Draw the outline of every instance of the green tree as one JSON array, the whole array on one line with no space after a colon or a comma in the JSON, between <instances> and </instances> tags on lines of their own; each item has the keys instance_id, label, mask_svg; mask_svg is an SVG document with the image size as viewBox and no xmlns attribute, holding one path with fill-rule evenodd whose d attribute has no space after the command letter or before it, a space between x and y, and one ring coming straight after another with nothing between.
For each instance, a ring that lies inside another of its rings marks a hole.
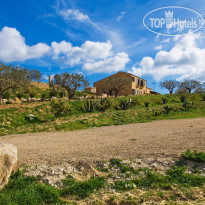
<instances>
[{"instance_id":1,"label":"green tree","mask_svg":"<svg viewBox=\"0 0 205 205\"><path fill-rule=\"evenodd\" d=\"M54 75L53 82L54 85L59 86L66 89L68 94L68 98L72 100L77 90L81 88L85 87L89 85L89 83L86 78L85 78L83 74L70 74L66 72L65 73L59 74Z\"/></svg>"},{"instance_id":2,"label":"green tree","mask_svg":"<svg viewBox=\"0 0 205 205\"><path fill-rule=\"evenodd\" d=\"M41 73L37 70L31 70L24 68L20 67L22 66L17 66L15 67L11 65L0 64L0 104L2 104L2 99L5 92L10 90L12 89L16 89L25 88L31 85L31 82L35 80L40 80L41 78Z\"/></svg>"},{"instance_id":3,"label":"green tree","mask_svg":"<svg viewBox=\"0 0 205 205\"><path fill-rule=\"evenodd\" d=\"M189 91L187 92L190 93L194 90L200 87L201 85L202 84L198 81L194 80L185 80L183 81L179 84L179 88L182 89Z\"/></svg>"},{"instance_id":4,"label":"green tree","mask_svg":"<svg viewBox=\"0 0 205 205\"><path fill-rule=\"evenodd\" d=\"M165 81L160 83L161 88L165 88L170 91L168 92L171 94L172 94L174 90L178 85L179 83L177 81L171 80L167 80Z\"/></svg>"}]
</instances>

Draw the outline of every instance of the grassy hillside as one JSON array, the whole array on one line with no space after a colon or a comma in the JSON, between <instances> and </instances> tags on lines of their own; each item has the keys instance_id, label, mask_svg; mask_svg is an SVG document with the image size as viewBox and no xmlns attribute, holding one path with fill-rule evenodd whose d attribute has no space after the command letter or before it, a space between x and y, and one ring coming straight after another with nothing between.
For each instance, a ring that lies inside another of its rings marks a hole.
<instances>
[{"instance_id":1,"label":"grassy hillside","mask_svg":"<svg viewBox=\"0 0 205 205\"><path fill-rule=\"evenodd\" d=\"M205 117L205 103L204 94L187 94L182 97L178 94L176 95L140 96L111 98L100 107L100 99L86 100L77 100L69 101L65 100L57 103L52 110L51 102L41 102L33 104L31 103L25 103L14 106L11 108L0 109L0 135L33 132L50 131L71 130L75 130L96 127L114 125L119 125L132 123L147 122L154 120L171 119L179 119L188 118ZM94 106L93 111L89 106ZM58 109L62 109L58 115ZM97 106L93 105L97 102ZM106 111L102 111L105 107Z\"/></svg>"}]
</instances>

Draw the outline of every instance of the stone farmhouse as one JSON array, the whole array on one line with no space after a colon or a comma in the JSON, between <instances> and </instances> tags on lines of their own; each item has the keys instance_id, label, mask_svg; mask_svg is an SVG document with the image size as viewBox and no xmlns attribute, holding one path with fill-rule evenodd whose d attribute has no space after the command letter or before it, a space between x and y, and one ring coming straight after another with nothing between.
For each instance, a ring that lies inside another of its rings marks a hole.
<instances>
[{"instance_id":1,"label":"stone farmhouse","mask_svg":"<svg viewBox=\"0 0 205 205\"><path fill-rule=\"evenodd\" d=\"M112 81L116 84L124 82L122 81L127 82L123 84L123 89L119 89L119 91L118 96L122 96L139 95L152 94L156 94L153 90L147 87L147 81L141 78L130 73L123 72L119 72L117 73L112 75L108 77L103 79L96 82L94 82L94 87L87 88L87 91L95 91L96 94L100 95L105 94L108 96L114 96L116 91L112 87L116 85L112 85L108 82L112 82Z\"/></svg>"}]
</instances>

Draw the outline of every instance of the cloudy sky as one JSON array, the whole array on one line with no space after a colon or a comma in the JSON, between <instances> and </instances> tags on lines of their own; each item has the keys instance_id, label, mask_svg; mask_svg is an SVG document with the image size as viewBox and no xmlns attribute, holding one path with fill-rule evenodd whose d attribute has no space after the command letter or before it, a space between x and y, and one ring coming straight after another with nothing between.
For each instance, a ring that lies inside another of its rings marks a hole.
<instances>
[{"instance_id":1,"label":"cloudy sky","mask_svg":"<svg viewBox=\"0 0 205 205\"><path fill-rule=\"evenodd\" d=\"M162 93L167 92L159 87L160 82L167 79L175 79L179 80L188 79L196 79L201 81L205 81L205 41L204 36L205 28L200 29L194 33L182 36L173 37L158 35L147 30L143 24L143 19L146 14L154 9L167 6L181 6L193 9L202 15L205 14L205 5L204 0L146 0L51 0L1 0L0 13L0 61L7 64L21 65L25 67L39 69L42 73L45 81L49 75L64 72L83 73L89 80L91 84L97 80L119 71L130 72L147 80L149 87L153 88L153 82L157 82L156 90Z\"/></svg>"}]
</instances>

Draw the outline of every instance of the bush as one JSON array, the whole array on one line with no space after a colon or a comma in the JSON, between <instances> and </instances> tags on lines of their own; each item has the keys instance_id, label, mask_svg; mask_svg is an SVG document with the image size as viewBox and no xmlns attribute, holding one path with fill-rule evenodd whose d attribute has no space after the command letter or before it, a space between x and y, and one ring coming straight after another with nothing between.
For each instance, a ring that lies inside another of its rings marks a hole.
<instances>
[{"instance_id":1,"label":"bush","mask_svg":"<svg viewBox=\"0 0 205 205\"><path fill-rule=\"evenodd\" d=\"M50 98L55 97L59 96L58 95L58 91L53 89L54 90L50 90L49 92L49 96Z\"/></svg>"},{"instance_id":2,"label":"bush","mask_svg":"<svg viewBox=\"0 0 205 205\"><path fill-rule=\"evenodd\" d=\"M162 98L162 104L166 104L168 101L168 99L166 98Z\"/></svg>"},{"instance_id":3,"label":"bush","mask_svg":"<svg viewBox=\"0 0 205 205\"><path fill-rule=\"evenodd\" d=\"M32 92L33 93L29 93L29 95L32 99L33 98L36 96L36 93Z\"/></svg>"},{"instance_id":4,"label":"bush","mask_svg":"<svg viewBox=\"0 0 205 205\"><path fill-rule=\"evenodd\" d=\"M65 116L69 113L71 112L71 107L69 103L67 102L69 101L66 101L58 99L59 100L52 100L50 104L51 106L51 112L53 112L55 116Z\"/></svg>"},{"instance_id":5,"label":"bush","mask_svg":"<svg viewBox=\"0 0 205 205\"><path fill-rule=\"evenodd\" d=\"M180 98L181 103L183 103L187 101L187 97L183 95L181 95Z\"/></svg>"},{"instance_id":6,"label":"bush","mask_svg":"<svg viewBox=\"0 0 205 205\"><path fill-rule=\"evenodd\" d=\"M87 101L83 103L83 110L86 112L94 112L98 104L99 103L92 100L87 100Z\"/></svg>"},{"instance_id":7,"label":"bush","mask_svg":"<svg viewBox=\"0 0 205 205\"><path fill-rule=\"evenodd\" d=\"M202 95L202 100L205 101L205 94L203 97Z\"/></svg>"},{"instance_id":8,"label":"bush","mask_svg":"<svg viewBox=\"0 0 205 205\"><path fill-rule=\"evenodd\" d=\"M196 149L193 153L192 151L188 149L188 150L181 155L184 159L192 160L198 162L205 162L205 152L197 152Z\"/></svg>"},{"instance_id":9,"label":"bush","mask_svg":"<svg viewBox=\"0 0 205 205\"><path fill-rule=\"evenodd\" d=\"M59 93L59 97L61 98L65 97L65 93L66 92L62 91L60 92Z\"/></svg>"},{"instance_id":10,"label":"bush","mask_svg":"<svg viewBox=\"0 0 205 205\"><path fill-rule=\"evenodd\" d=\"M23 96L23 93L17 93L16 97L17 96L20 100Z\"/></svg>"},{"instance_id":11,"label":"bush","mask_svg":"<svg viewBox=\"0 0 205 205\"><path fill-rule=\"evenodd\" d=\"M152 110L153 116L157 116L161 115L162 111L158 110Z\"/></svg>"},{"instance_id":12,"label":"bush","mask_svg":"<svg viewBox=\"0 0 205 205\"><path fill-rule=\"evenodd\" d=\"M8 91L4 93L3 98L6 99L10 99L11 95L9 91Z\"/></svg>"},{"instance_id":13,"label":"bush","mask_svg":"<svg viewBox=\"0 0 205 205\"><path fill-rule=\"evenodd\" d=\"M193 104L190 103L186 101L185 100L182 104L182 106L183 110L187 111L191 109Z\"/></svg>"},{"instance_id":14,"label":"bush","mask_svg":"<svg viewBox=\"0 0 205 205\"><path fill-rule=\"evenodd\" d=\"M41 97L44 102L46 98L46 94L44 93L42 93Z\"/></svg>"},{"instance_id":15,"label":"bush","mask_svg":"<svg viewBox=\"0 0 205 205\"><path fill-rule=\"evenodd\" d=\"M126 100L121 99L123 100L120 100L119 105L119 109L126 110L129 108L130 108L130 101L125 99Z\"/></svg>"},{"instance_id":16,"label":"bush","mask_svg":"<svg viewBox=\"0 0 205 205\"><path fill-rule=\"evenodd\" d=\"M167 114L171 111L171 107L167 106L162 107L164 108L164 113Z\"/></svg>"},{"instance_id":17,"label":"bush","mask_svg":"<svg viewBox=\"0 0 205 205\"><path fill-rule=\"evenodd\" d=\"M145 101L147 102L144 102L145 107L148 108L149 104L149 102Z\"/></svg>"},{"instance_id":18,"label":"bush","mask_svg":"<svg viewBox=\"0 0 205 205\"><path fill-rule=\"evenodd\" d=\"M132 108L140 104L136 99L129 99L130 104L130 108L131 106Z\"/></svg>"},{"instance_id":19,"label":"bush","mask_svg":"<svg viewBox=\"0 0 205 205\"><path fill-rule=\"evenodd\" d=\"M111 103L110 100L109 100L107 98L101 99L97 105L96 109L97 107L97 110L102 111L104 111L111 107Z\"/></svg>"}]
</instances>

